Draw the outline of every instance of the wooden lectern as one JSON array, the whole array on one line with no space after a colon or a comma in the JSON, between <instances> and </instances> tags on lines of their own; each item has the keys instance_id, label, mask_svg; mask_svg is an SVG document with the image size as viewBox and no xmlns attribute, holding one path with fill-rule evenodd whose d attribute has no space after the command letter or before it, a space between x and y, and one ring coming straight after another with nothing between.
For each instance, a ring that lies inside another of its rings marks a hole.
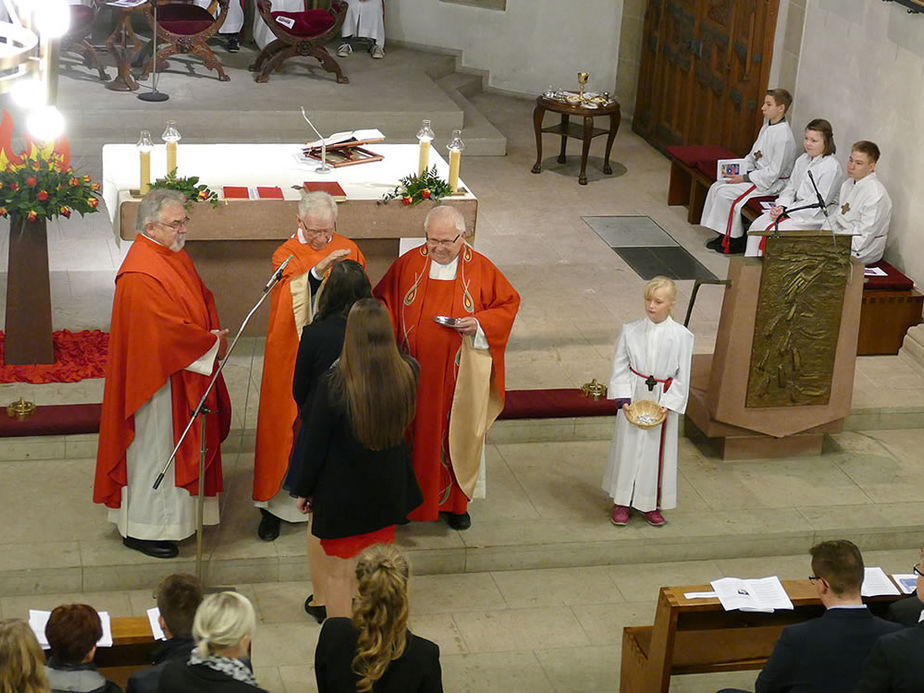
<instances>
[{"instance_id":1,"label":"wooden lectern","mask_svg":"<svg viewBox=\"0 0 924 693\"><path fill-rule=\"evenodd\" d=\"M743 459L820 454L824 433L841 431L851 403L863 282L863 265L850 256L850 236L834 235L829 231L760 232L766 237L765 258L732 258L713 355L694 355L687 419L716 444L723 459Z\"/></svg>"}]
</instances>

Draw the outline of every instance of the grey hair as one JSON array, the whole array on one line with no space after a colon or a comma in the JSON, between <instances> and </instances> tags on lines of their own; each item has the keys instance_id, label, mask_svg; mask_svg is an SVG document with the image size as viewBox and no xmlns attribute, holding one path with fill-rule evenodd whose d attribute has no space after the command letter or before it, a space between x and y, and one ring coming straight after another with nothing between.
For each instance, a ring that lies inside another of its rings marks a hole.
<instances>
[{"instance_id":1,"label":"grey hair","mask_svg":"<svg viewBox=\"0 0 924 693\"><path fill-rule=\"evenodd\" d=\"M428 233L431 223L438 218L445 216L449 217L449 219L453 224L459 234L465 236L467 232L464 216L455 206L444 205L440 205L433 208L427 215L424 222L424 233Z\"/></svg>"},{"instance_id":2,"label":"grey hair","mask_svg":"<svg viewBox=\"0 0 924 693\"><path fill-rule=\"evenodd\" d=\"M188 200L185 194L175 190L162 188L158 188L146 193L139 206L136 221L135 229L137 233L144 233L147 223L160 222L160 214L163 208L170 204L178 204L185 207Z\"/></svg>"},{"instance_id":3,"label":"grey hair","mask_svg":"<svg viewBox=\"0 0 924 693\"><path fill-rule=\"evenodd\" d=\"M332 196L325 192L321 191L316 191L312 192L303 192L298 204L298 214L300 218L304 220L306 216L319 217L329 217L332 222L336 223L338 215L338 207Z\"/></svg>"},{"instance_id":4,"label":"grey hair","mask_svg":"<svg viewBox=\"0 0 924 693\"><path fill-rule=\"evenodd\" d=\"M256 622L255 613L251 602L244 596L235 592L226 591L206 596L196 611L193 626L193 635L197 643L196 650L200 657L205 658L219 650L237 646L244 637L253 634Z\"/></svg>"}]
</instances>

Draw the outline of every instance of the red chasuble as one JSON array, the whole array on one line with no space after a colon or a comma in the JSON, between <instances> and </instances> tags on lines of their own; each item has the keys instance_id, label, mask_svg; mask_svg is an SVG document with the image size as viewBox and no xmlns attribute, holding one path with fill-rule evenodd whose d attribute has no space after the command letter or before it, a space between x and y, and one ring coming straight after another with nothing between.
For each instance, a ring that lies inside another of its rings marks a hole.
<instances>
[{"instance_id":1,"label":"red chasuble","mask_svg":"<svg viewBox=\"0 0 924 693\"><path fill-rule=\"evenodd\" d=\"M203 355L215 344L216 337L209 331L220 328L213 295L202 282L186 251L174 251L138 234L117 274L101 418L93 501L115 509L121 506L121 488L127 484L126 452L134 437L134 415L169 379L171 384L174 442L178 441L192 412L204 393L210 378L184 369ZM213 495L222 490L220 443L229 433L231 417L230 401L223 379L219 378L206 403L213 413L208 416L206 432L208 450L205 475L205 494ZM175 457L174 484L197 496L200 437L200 425L197 420Z\"/></svg>"},{"instance_id":2,"label":"red chasuble","mask_svg":"<svg viewBox=\"0 0 924 693\"><path fill-rule=\"evenodd\" d=\"M408 516L417 521L437 520L439 512L464 513L469 500L457 484L449 453L449 421L458 370L462 338L457 331L439 325L432 320L433 316L476 317L486 336L492 361L492 386L502 399L504 391L504 352L519 305L520 297L504 276L487 258L464 245L460 253L455 280L449 281L429 279L430 259L424 245L399 257L373 291L387 305L392 318L399 347L419 361L420 368L416 417L411 428L412 460L425 502Z\"/></svg>"},{"instance_id":3,"label":"red chasuble","mask_svg":"<svg viewBox=\"0 0 924 693\"><path fill-rule=\"evenodd\" d=\"M292 396L294 370L302 324L296 325L295 312L303 313L305 321L310 321L310 290L306 281L292 281L304 277L319 262L335 250L346 249L350 251L349 259L357 261L365 268L365 258L354 242L334 233L330 242L323 250L315 250L308 244L300 243L297 237L290 238L274 252L272 260L273 268L278 268L289 255L295 255L284 271L282 279L273 289L265 350L257 425L254 471L253 500L267 501L276 495L280 488L286 472L294 438L293 425L298 414L298 407ZM297 286L297 295L293 302L293 289ZM301 310L296 310L298 302L302 304Z\"/></svg>"}]
</instances>

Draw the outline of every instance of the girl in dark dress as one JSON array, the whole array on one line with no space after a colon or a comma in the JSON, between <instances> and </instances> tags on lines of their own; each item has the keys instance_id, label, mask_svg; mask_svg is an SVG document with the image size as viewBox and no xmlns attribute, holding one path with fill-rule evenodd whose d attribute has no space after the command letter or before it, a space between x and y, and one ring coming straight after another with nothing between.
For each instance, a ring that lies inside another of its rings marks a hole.
<instances>
[{"instance_id":1,"label":"girl in dark dress","mask_svg":"<svg viewBox=\"0 0 924 693\"><path fill-rule=\"evenodd\" d=\"M352 618L331 618L326 621L321 631L315 654L315 672L319 693L442 693L438 645L412 634L407 628L408 610L407 586L409 575L408 559L392 545L377 545L366 549L359 557L355 572L358 588Z\"/></svg>"},{"instance_id":2,"label":"girl in dark dress","mask_svg":"<svg viewBox=\"0 0 924 693\"><path fill-rule=\"evenodd\" d=\"M313 321L303 328L300 339L293 379L293 396L299 407L300 426L293 449L292 459L300 459L308 454L305 423L309 417L314 394L320 380L340 354L343 345L347 316L354 303L359 299L371 297L371 284L361 264L351 260L344 260L332 268L318 299L318 308ZM306 612L320 623L326 616L326 599L323 576L326 557L319 540L312 532L312 521L310 517L307 528L307 554L313 593L306 598L304 606ZM299 468L292 464L283 487L291 491L299 483L295 477Z\"/></svg>"},{"instance_id":3,"label":"girl in dark dress","mask_svg":"<svg viewBox=\"0 0 924 693\"><path fill-rule=\"evenodd\" d=\"M303 512L313 511L311 532L320 539L325 556L323 580L328 616L351 616L356 554L371 544L393 542L395 524L407 523L407 514L423 501L411 464L405 433L414 416L416 403L416 362L401 355L396 346L392 324L384 305L373 298L356 301L348 316L343 349L340 357L318 384L306 426L304 453L292 459L293 490L298 496L298 508Z\"/></svg>"}]
</instances>

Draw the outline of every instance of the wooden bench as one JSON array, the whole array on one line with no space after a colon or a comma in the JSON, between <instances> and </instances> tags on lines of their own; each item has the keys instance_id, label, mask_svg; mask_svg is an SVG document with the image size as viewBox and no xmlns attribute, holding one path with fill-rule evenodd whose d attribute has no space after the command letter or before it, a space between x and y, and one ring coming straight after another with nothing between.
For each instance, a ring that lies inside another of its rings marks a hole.
<instances>
[{"instance_id":1,"label":"wooden bench","mask_svg":"<svg viewBox=\"0 0 924 693\"><path fill-rule=\"evenodd\" d=\"M94 660L102 675L117 684L124 690L129 676L136 671L151 666L151 655L161 641L155 641L147 616L140 617L112 617L111 622L113 638L113 647L98 647Z\"/></svg>"},{"instance_id":2,"label":"wooden bench","mask_svg":"<svg viewBox=\"0 0 924 693\"><path fill-rule=\"evenodd\" d=\"M688 205L687 222L693 224L698 224L701 218L706 195L710 186L715 180L716 163L719 159L738 158L734 152L718 145L685 145L683 146L668 146L665 151L671 160L671 164L668 194L668 205Z\"/></svg>"},{"instance_id":3,"label":"wooden bench","mask_svg":"<svg viewBox=\"0 0 924 693\"><path fill-rule=\"evenodd\" d=\"M713 591L709 585L661 587L653 626L632 626L623 628L622 657L619 689L621 693L669 693L671 675L762 669L784 626L820 616L825 610L809 580L781 581L794 606L794 610L765 613L725 611L717 598L688 600L683 595L689 592ZM872 611L880 615L897 596L871 598L866 601Z\"/></svg>"}]
</instances>

